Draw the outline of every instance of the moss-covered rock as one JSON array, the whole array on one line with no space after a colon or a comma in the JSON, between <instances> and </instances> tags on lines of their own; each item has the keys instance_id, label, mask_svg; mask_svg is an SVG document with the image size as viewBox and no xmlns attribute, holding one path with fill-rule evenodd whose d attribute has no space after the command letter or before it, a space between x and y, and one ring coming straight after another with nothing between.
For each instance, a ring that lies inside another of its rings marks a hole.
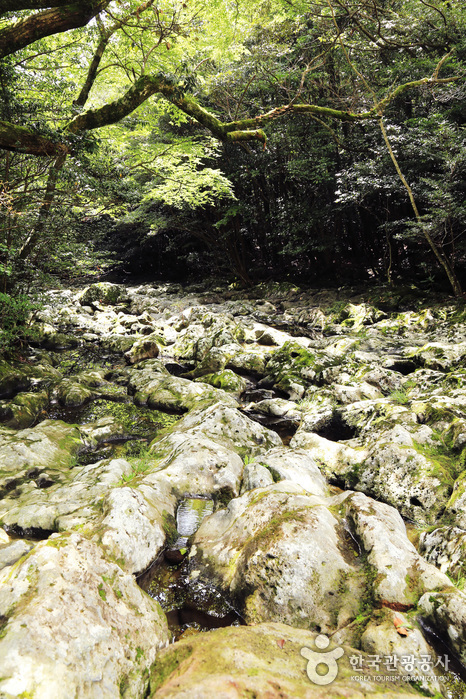
<instances>
[{"instance_id":1,"label":"moss-covered rock","mask_svg":"<svg viewBox=\"0 0 466 699\"><path fill-rule=\"evenodd\" d=\"M231 406L237 406L236 400L226 392L203 383L195 383L189 380L160 373L148 383L143 385L136 393L134 398L136 405L148 405L151 409L162 410L169 410L183 412L202 405L214 404L220 401ZM135 386L134 381L129 386Z\"/></svg>"},{"instance_id":2,"label":"moss-covered rock","mask_svg":"<svg viewBox=\"0 0 466 699\"><path fill-rule=\"evenodd\" d=\"M31 384L30 378L26 373L26 372L17 366L0 359L0 398L7 398L21 391L27 390Z\"/></svg>"},{"instance_id":3,"label":"moss-covered rock","mask_svg":"<svg viewBox=\"0 0 466 699\"><path fill-rule=\"evenodd\" d=\"M366 454L350 469L341 469L340 474L347 487L354 488L396 507L403 515L421 523L433 523L444 509L449 499L455 476L454 461L439 454L433 446L416 442L416 430L411 431L402 425L396 425L390 429L383 430L373 442L366 443ZM421 427L418 433L419 438L425 438L424 431Z\"/></svg>"},{"instance_id":4,"label":"moss-covered rock","mask_svg":"<svg viewBox=\"0 0 466 699\"><path fill-rule=\"evenodd\" d=\"M427 643L420 628L414 623L412 617L397 611L386 608L382 608L380 612L374 615L366 627L361 638L361 647L363 651L373 656L403 658L411 655L417 664L421 658L431 658L432 650ZM423 672L419 671L417 667L413 675L419 676L418 686L430 696L434 695L440 696L441 686L434 670L428 663ZM398 632L402 629L403 636Z\"/></svg>"},{"instance_id":5,"label":"moss-covered rock","mask_svg":"<svg viewBox=\"0 0 466 699\"><path fill-rule=\"evenodd\" d=\"M275 446L281 446L281 439L276 433L264 427L258 423L250 419L230 404L223 401L204 408L193 410L181 419L172 430L177 432L193 436L203 436L249 459L265 452Z\"/></svg>"},{"instance_id":6,"label":"moss-covered rock","mask_svg":"<svg viewBox=\"0 0 466 699\"><path fill-rule=\"evenodd\" d=\"M420 694L399 677L399 673L388 671L382 674L390 676L390 680L383 681L376 677L376 672L368 668L368 656L349 646L343 646L344 653L338 661L338 675L336 680L327 686L320 687L311 682L307 674L308 651L320 652L315 642L317 634L304 629L297 629L282 623L263 623L252 626L218 629L205 634L183 639L161 651L151 671L149 696L154 699L158 697L185 699L196 697L256 697L262 699L273 696L285 699L359 699L382 696L386 699L409 699ZM363 690L359 681L354 678L355 672L349 660L353 656L360 659L366 677ZM335 650L336 646L333 642L327 650Z\"/></svg>"},{"instance_id":7,"label":"moss-covered rock","mask_svg":"<svg viewBox=\"0 0 466 699\"><path fill-rule=\"evenodd\" d=\"M422 532L420 536L419 549L423 556L431 563L437 566L442 572L446 573L455 581L462 585L466 575L466 533L463 528L456 526L440 526L430 530Z\"/></svg>"},{"instance_id":8,"label":"moss-covered rock","mask_svg":"<svg viewBox=\"0 0 466 699\"><path fill-rule=\"evenodd\" d=\"M280 620L300 628L319 628L327 634L343 626L357 616L360 598L365 584L365 576L352 550L347 552L338 533L338 522L318 498L312 498L303 489L287 481L263 489L250 491L237 500L231 502L226 511L221 511L205 520L195 536L191 560L191 575L212 576L226 593L233 597L248 623Z\"/></svg>"},{"instance_id":9,"label":"moss-covered rock","mask_svg":"<svg viewBox=\"0 0 466 699\"><path fill-rule=\"evenodd\" d=\"M60 535L40 543L24 558L1 572L0 614L6 623L0 641L0 692L4 697L37 696L120 696L120 683L124 679L128 696L143 699L148 683L148 670L155 661L158 649L168 641L166 620L158 605L140 590L133 576L123 572L118 565L105 559L99 546L76 532L69 535Z\"/></svg>"},{"instance_id":10,"label":"moss-covered rock","mask_svg":"<svg viewBox=\"0 0 466 699\"><path fill-rule=\"evenodd\" d=\"M112 305L122 304L127 305L129 302L129 298L127 293L125 287L107 282L98 282L89 286L82 292L78 295L78 300L82 306L93 306L97 302L101 304L114 306Z\"/></svg>"},{"instance_id":11,"label":"moss-covered rock","mask_svg":"<svg viewBox=\"0 0 466 699\"><path fill-rule=\"evenodd\" d=\"M375 501L359 492L340 496L340 514L345 513L354 532L367 556L369 568L373 603L377 606L386 606L395 609L414 609L420 597L427 591L436 591L450 588L450 582L447 576L425 561L407 537L404 522L396 509L380 502Z\"/></svg>"},{"instance_id":12,"label":"moss-covered rock","mask_svg":"<svg viewBox=\"0 0 466 699\"><path fill-rule=\"evenodd\" d=\"M134 364L141 361L158 357L159 351L159 346L161 339L158 335L152 334L141 339L137 340L125 354L126 361L130 364Z\"/></svg>"},{"instance_id":13,"label":"moss-covered rock","mask_svg":"<svg viewBox=\"0 0 466 699\"><path fill-rule=\"evenodd\" d=\"M44 469L51 473L61 473L63 469L68 469L82 443L77 427L69 425L57 420L44 420L37 427L16 431L10 430L4 430L0 436L0 488L6 488L12 490L23 482L25 478L33 478L36 473Z\"/></svg>"},{"instance_id":14,"label":"moss-covered rock","mask_svg":"<svg viewBox=\"0 0 466 699\"><path fill-rule=\"evenodd\" d=\"M44 391L35 393L22 393L16 396L13 400L6 403L0 403L0 422L4 422L5 426L17 429L23 429L29 427L44 413L49 401L48 394ZM5 415L5 420L1 418L2 407Z\"/></svg>"},{"instance_id":15,"label":"moss-covered rock","mask_svg":"<svg viewBox=\"0 0 466 699\"><path fill-rule=\"evenodd\" d=\"M423 366L436 370L451 370L463 362L466 357L466 342L452 344L444 342L430 342L419 348L414 349L411 353L407 355L419 362Z\"/></svg>"},{"instance_id":16,"label":"moss-covered rock","mask_svg":"<svg viewBox=\"0 0 466 699\"><path fill-rule=\"evenodd\" d=\"M196 379L197 382L205 383L233 394L238 397L245 391L250 384L245 378L228 369L223 369L225 370L209 374L208 374Z\"/></svg>"},{"instance_id":17,"label":"moss-covered rock","mask_svg":"<svg viewBox=\"0 0 466 699\"><path fill-rule=\"evenodd\" d=\"M76 408L84 405L92 399L96 395L93 391L77 381L70 379L64 379L59 385L57 389L57 396L60 404L66 407Z\"/></svg>"},{"instance_id":18,"label":"moss-covered rock","mask_svg":"<svg viewBox=\"0 0 466 699\"><path fill-rule=\"evenodd\" d=\"M451 647L465 666L466 662L466 593L451 587L445 591L428 593L424 594L419 603L419 611L432 625L439 635L449 647Z\"/></svg>"},{"instance_id":19,"label":"moss-covered rock","mask_svg":"<svg viewBox=\"0 0 466 699\"><path fill-rule=\"evenodd\" d=\"M334 319L334 322L339 322L344 327L348 327L354 330L358 330L366 325L370 325L379 321L386 317L386 314L378 309L366 303L358 304L349 303L338 313Z\"/></svg>"},{"instance_id":20,"label":"moss-covered rock","mask_svg":"<svg viewBox=\"0 0 466 699\"><path fill-rule=\"evenodd\" d=\"M315 382L317 377L324 367L332 363L320 353L303 347L295 342L286 342L282 347L271 354L266 366L267 375L273 380L275 386L289 395L290 399L295 400L303 397L306 387Z\"/></svg>"}]
</instances>

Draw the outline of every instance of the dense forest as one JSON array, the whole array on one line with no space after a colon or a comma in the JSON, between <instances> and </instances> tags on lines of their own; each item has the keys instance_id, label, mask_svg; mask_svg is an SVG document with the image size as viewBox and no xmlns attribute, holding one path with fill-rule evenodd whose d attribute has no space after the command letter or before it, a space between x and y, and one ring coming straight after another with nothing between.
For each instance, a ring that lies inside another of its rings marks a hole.
<instances>
[{"instance_id":1,"label":"dense forest","mask_svg":"<svg viewBox=\"0 0 466 699\"><path fill-rule=\"evenodd\" d=\"M0 5L0 203L0 290L8 303L58 279L92 274L175 280L216 275L244 285L267 279L287 279L310 285L355 283L415 284L461 295L466 262L465 231L466 10L461 0L280 0L223 2L132 0L1 0Z\"/></svg>"}]
</instances>

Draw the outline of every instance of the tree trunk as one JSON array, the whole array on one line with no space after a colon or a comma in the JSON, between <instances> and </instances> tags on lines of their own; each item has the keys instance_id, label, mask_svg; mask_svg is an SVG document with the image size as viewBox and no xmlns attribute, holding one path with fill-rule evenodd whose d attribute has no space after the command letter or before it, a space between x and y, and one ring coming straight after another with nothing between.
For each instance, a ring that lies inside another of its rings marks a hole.
<instances>
[{"instance_id":1,"label":"tree trunk","mask_svg":"<svg viewBox=\"0 0 466 699\"><path fill-rule=\"evenodd\" d=\"M429 232L423 224L411 187L404 176L392 148L383 122L383 118L381 116L379 122L382 134L390 156L399 177L408 194L409 199L416 219L420 226L423 234L436 258L444 270L453 290L455 296L459 297L463 295L462 289L459 281L448 259L445 255L442 250L438 248Z\"/></svg>"},{"instance_id":2,"label":"tree trunk","mask_svg":"<svg viewBox=\"0 0 466 699\"><path fill-rule=\"evenodd\" d=\"M40 238L45 226L50 209L52 205L59 175L66 161L66 153L58 157L50 169L46 190L43 202L39 212L37 223L33 230L23 245L18 254L18 259L23 260L28 257Z\"/></svg>"}]
</instances>

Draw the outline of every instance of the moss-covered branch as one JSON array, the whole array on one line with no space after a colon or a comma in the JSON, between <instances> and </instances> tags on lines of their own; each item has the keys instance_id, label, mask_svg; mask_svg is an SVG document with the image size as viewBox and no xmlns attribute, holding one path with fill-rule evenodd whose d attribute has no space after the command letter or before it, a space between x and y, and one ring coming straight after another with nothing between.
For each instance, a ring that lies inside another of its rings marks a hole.
<instances>
[{"instance_id":1,"label":"moss-covered branch","mask_svg":"<svg viewBox=\"0 0 466 699\"><path fill-rule=\"evenodd\" d=\"M27 17L9 25L0 30L0 58L13 54L38 40L48 36L67 31L74 28L86 25L94 16L108 5L110 0L80 0L80 1L49 9Z\"/></svg>"},{"instance_id":2,"label":"moss-covered branch","mask_svg":"<svg viewBox=\"0 0 466 699\"><path fill-rule=\"evenodd\" d=\"M100 128L120 121L153 95L160 94L186 114L208 129L215 137L222 141L236 142L257 140L265 145L267 137L261 127L278 118L292 114L306 114L327 117L341 121L352 122L377 119L394 99L407 90L424 85L451 82L458 79L457 77L442 79L432 77L403 84L394 90L370 110L358 113L310 104L290 104L270 111L256 117L223 123L213 114L201 106L193 96L184 93L181 87L164 75L160 74L155 76L146 75L139 78L122 97L99 108L88 110L78 115L65 127L64 132L73 134ZM22 127L0 122L0 148L39 155L58 155L69 149L66 145L53 142Z\"/></svg>"},{"instance_id":3,"label":"moss-covered branch","mask_svg":"<svg viewBox=\"0 0 466 699\"><path fill-rule=\"evenodd\" d=\"M0 15L5 13L14 11L17 12L23 10L38 10L64 6L70 4L70 0L0 0Z\"/></svg>"},{"instance_id":4,"label":"moss-covered branch","mask_svg":"<svg viewBox=\"0 0 466 699\"><path fill-rule=\"evenodd\" d=\"M67 126L67 130L72 133L84 130L96 129L109 124L116 123L129 114L154 94L160 94L185 113L210 130L215 137L224 141L258 140L265 143L265 135L260 127L275 119L290 113L304 114L309 113L335 118L344 121L355 121L376 118L374 111L364 112L359 114L315 105L299 104L278 108L257 117L224 123L213 114L202 107L191 95L185 94L179 86L163 75L147 76L140 77L121 98L100 108L89 110L75 117Z\"/></svg>"},{"instance_id":5,"label":"moss-covered branch","mask_svg":"<svg viewBox=\"0 0 466 699\"><path fill-rule=\"evenodd\" d=\"M40 156L55 156L68 151L67 147L62 143L56 142L46 137L36 133L24 127L18 126L5 121L0 121L0 148L6 150L20 152Z\"/></svg>"},{"instance_id":6,"label":"moss-covered branch","mask_svg":"<svg viewBox=\"0 0 466 699\"><path fill-rule=\"evenodd\" d=\"M83 107L87 100L91 89L95 81L101 61L111 37L131 18L135 17L139 20L139 16L154 4L154 0L148 0L139 5L132 11L109 27L105 28L98 15L97 22L100 32L100 39L89 66L88 72L83 86L77 99L73 102L74 106Z\"/></svg>"},{"instance_id":7,"label":"moss-covered branch","mask_svg":"<svg viewBox=\"0 0 466 699\"><path fill-rule=\"evenodd\" d=\"M375 112L380 116L382 116L387 106L403 93L411 89L423 86L424 85L433 85L450 83L459 80L460 76L451 76L453 77L444 78L430 77L406 83L399 86L380 101L377 104L371 112Z\"/></svg>"}]
</instances>

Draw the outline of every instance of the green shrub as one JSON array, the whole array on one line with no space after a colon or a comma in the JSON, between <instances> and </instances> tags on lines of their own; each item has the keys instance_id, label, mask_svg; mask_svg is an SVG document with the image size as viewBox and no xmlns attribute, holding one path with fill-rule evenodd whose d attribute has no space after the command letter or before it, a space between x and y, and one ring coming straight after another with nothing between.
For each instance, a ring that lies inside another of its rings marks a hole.
<instances>
[{"instance_id":1,"label":"green shrub","mask_svg":"<svg viewBox=\"0 0 466 699\"><path fill-rule=\"evenodd\" d=\"M34 311L39 307L36 303L32 302L30 298L24 294L13 296L4 293L0 293L0 354L7 354L22 346L28 340L32 338L34 334L34 329L30 326Z\"/></svg>"}]
</instances>

